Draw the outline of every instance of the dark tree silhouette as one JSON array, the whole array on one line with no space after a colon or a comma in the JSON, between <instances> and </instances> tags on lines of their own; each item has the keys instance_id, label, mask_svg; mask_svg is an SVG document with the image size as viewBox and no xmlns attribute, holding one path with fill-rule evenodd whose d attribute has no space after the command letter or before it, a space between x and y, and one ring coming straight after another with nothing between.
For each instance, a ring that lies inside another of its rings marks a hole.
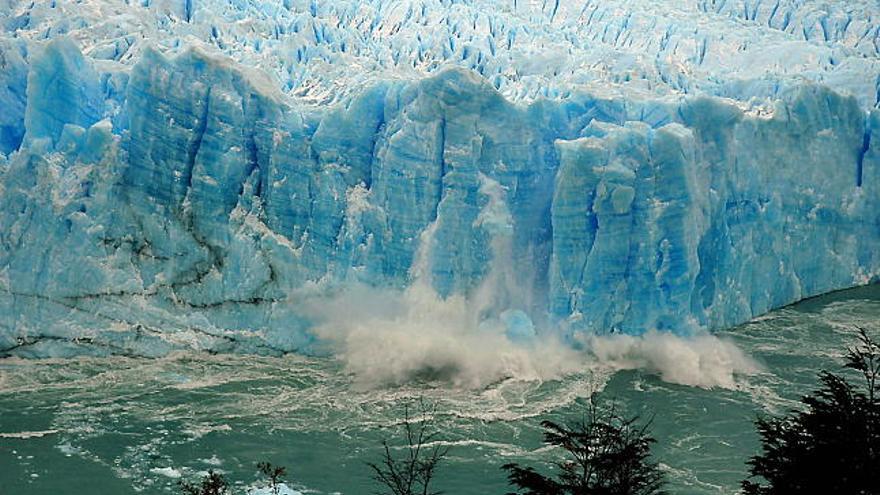
<instances>
[{"instance_id":1,"label":"dark tree silhouette","mask_svg":"<svg viewBox=\"0 0 880 495\"><path fill-rule=\"evenodd\" d=\"M286 475L286 468L282 466L276 466L268 462L261 462L256 465L258 469L269 481L271 490L274 495L278 495L280 492L280 485L283 481L283 477Z\"/></svg>"},{"instance_id":2,"label":"dark tree silhouette","mask_svg":"<svg viewBox=\"0 0 880 495\"><path fill-rule=\"evenodd\" d=\"M587 413L581 420L571 425L562 425L549 421L542 421L545 443L563 449L566 454L565 460L554 463L559 471L556 480L541 474L531 467L523 467L515 463L505 464L502 468L508 472L508 479L518 490L507 495L660 495L666 478L655 462L650 459L650 448L655 441L648 432L651 422L639 426L639 417L622 417L613 407L605 408L599 407L595 400L591 400Z\"/></svg>"},{"instance_id":3,"label":"dark tree silhouette","mask_svg":"<svg viewBox=\"0 0 880 495\"><path fill-rule=\"evenodd\" d=\"M200 484L195 484L183 481L180 481L178 484L182 492L187 495L227 495L228 491L229 485L223 475L215 472L213 470L209 470L207 475L203 478Z\"/></svg>"},{"instance_id":4,"label":"dark tree silhouette","mask_svg":"<svg viewBox=\"0 0 880 495\"><path fill-rule=\"evenodd\" d=\"M845 359L845 367L861 374L860 385L855 385L844 376L825 371L819 373L820 390L802 398L803 410L793 411L782 417L759 418L755 423L762 442L762 452L748 460L750 477L741 483L745 495L780 495L814 493L867 495L880 495L880 395L877 388L880 375L880 344L871 338L864 329L858 328L858 346L848 350Z\"/></svg>"},{"instance_id":5,"label":"dark tree silhouette","mask_svg":"<svg viewBox=\"0 0 880 495\"><path fill-rule=\"evenodd\" d=\"M432 491L431 484L441 461L447 456L449 448L438 443L438 434L434 429L434 416L436 412L436 405L426 403L423 399L419 399L418 404L419 409L417 417L412 417L410 404L405 404L403 430L406 444L402 449L402 455L396 456L386 439L382 443L384 449L382 461L378 463L367 463L373 471L373 479L384 488L379 494L384 495L441 495L441 491Z\"/></svg>"}]
</instances>

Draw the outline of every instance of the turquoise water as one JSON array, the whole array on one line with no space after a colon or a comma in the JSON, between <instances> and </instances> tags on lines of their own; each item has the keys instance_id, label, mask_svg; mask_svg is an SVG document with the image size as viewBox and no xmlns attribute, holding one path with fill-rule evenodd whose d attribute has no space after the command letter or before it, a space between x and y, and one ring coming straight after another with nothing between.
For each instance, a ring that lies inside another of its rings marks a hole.
<instances>
[{"instance_id":1,"label":"turquoise water","mask_svg":"<svg viewBox=\"0 0 880 495\"><path fill-rule=\"evenodd\" d=\"M156 494L177 492L175 475L190 479L209 468L218 469L240 484L237 494L255 481L255 463L264 460L287 466L292 484L310 493L368 494L374 490L365 461L378 460L382 438L395 439L404 400L422 395L437 403L437 425L452 448L449 460L440 470L437 487L451 494L503 494L507 487L500 465L512 461L536 463L555 454L541 447L538 423L545 418L561 420L578 416L590 391L604 387L604 396L618 401L627 411L654 418L655 454L669 475L672 494L733 494L746 471L745 460L758 448L752 422L757 414L782 412L816 384L815 373L822 368L837 369L844 346L852 343L852 324L880 332L880 288L875 286L846 291L806 301L722 333L762 365L764 372L739 378L732 389L706 389L668 383L643 370L614 371L600 367L559 380L535 381L506 380L478 390L455 389L442 384L364 389L356 385L341 363L329 358L181 355L159 359L113 358L34 361L0 360L0 494Z\"/></svg>"}]
</instances>

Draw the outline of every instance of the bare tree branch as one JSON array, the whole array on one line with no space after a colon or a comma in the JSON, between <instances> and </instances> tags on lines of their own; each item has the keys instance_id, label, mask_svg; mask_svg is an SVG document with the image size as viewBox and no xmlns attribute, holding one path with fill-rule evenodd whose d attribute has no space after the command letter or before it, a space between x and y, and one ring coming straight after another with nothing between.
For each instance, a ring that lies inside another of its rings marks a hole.
<instances>
[{"instance_id":1,"label":"bare tree branch","mask_svg":"<svg viewBox=\"0 0 880 495\"><path fill-rule=\"evenodd\" d=\"M417 403L419 409L417 417L413 417L409 403L404 405L403 437L407 445L401 448L406 451L401 459L396 457L387 441L382 442L384 450L381 464L368 463L374 474L373 479L384 488L376 494L381 495L441 495L441 491L432 491L431 486L439 465L448 455L449 447L440 445L438 438L438 432L434 431L436 406L420 398Z\"/></svg>"}]
</instances>

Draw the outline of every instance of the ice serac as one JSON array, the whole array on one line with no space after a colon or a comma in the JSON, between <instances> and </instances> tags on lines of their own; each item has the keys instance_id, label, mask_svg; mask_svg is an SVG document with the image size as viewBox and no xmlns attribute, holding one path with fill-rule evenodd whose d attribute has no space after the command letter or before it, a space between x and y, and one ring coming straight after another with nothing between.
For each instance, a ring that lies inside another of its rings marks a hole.
<instances>
[{"instance_id":1,"label":"ice serac","mask_svg":"<svg viewBox=\"0 0 880 495\"><path fill-rule=\"evenodd\" d=\"M27 100L25 115L25 138L30 142L41 139L49 139L53 145L61 144L62 138L70 140L69 131L64 126L76 126L80 128L87 128L101 118L103 108L103 99L99 93L97 75L75 45L69 39L61 38L48 42L29 65Z\"/></svg>"},{"instance_id":2,"label":"ice serac","mask_svg":"<svg viewBox=\"0 0 880 495\"><path fill-rule=\"evenodd\" d=\"M694 132L675 122L654 130L641 123L628 123L624 126L604 125L590 127L591 137L559 142L561 160L552 212L554 235L552 296L554 313L573 315L576 321L593 330L620 330L632 333L648 327L666 330L687 330L693 323L690 302L700 264L697 254L697 245L706 228L706 188L697 183L697 166Z\"/></svg>"},{"instance_id":3,"label":"ice serac","mask_svg":"<svg viewBox=\"0 0 880 495\"><path fill-rule=\"evenodd\" d=\"M6 155L19 148L24 136L24 116L26 105L26 92L28 68L25 60L26 50L21 43L0 40L0 99L4 110L0 114L0 155Z\"/></svg>"},{"instance_id":4,"label":"ice serac","mask_svg":"<svg viewBox=\"0 0 880 495\"><path fill-rule=\"evenodd\" d=\"M571 314L594 330L618 329L631 334L645 328L680 330L729 326L811 295L870 281L877 274L877 197L863 180L866 160L876 167L876 158L865 153L873 129L866 129L865 114L853 99L841 97L827 88L807 85L799 88L765 114L744 112L732 103L703 96L683 101L677 113L681 121L653 129L641 123L591 125L585 138L558 142L561 159L552 212L554 233L552 305L555 314Z\"/></svg>"},{"instance_id":5,"label":"ice serac","mask_svg":"<svg viewBox=\"0 0 880 495\"><path fill-rule=\"evenodd\" d=\"M0 316L0 355L30 356L123 353L156 356L181 348L267 353L324 351L308 309L351 283L393 291L424 283L440 298L467 297L487 328L502 325L511 339L530 342L536 334L668 331L680 334L723 328L808 296L876 281L880 275L880 125L875 10L868 2L826 12L808 2L780 2L777 13L745 3L747 13L706 2L556 4L461 2L386 2L198 1L176 10L161 2L13 2L0 35ZM791 27L813 25L826 28L827 38ZM854 25L840 20L870 12Z\"/></svg>"}]
</instances>

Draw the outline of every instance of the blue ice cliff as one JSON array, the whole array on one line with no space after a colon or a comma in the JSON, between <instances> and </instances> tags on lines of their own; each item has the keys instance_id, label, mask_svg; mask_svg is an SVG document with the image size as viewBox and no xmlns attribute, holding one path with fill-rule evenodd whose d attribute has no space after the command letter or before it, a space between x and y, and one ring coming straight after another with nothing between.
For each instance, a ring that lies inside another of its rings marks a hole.
<instances>
[{"instance_id":1,"label":"blue ice cliff","mask_svg":"<svg viewBox=\"0 0 880 495\"><path fill-rule=\"evenodd\" d=\"M0 355L37 356L120 353L160 356L178 348L258 352L314 351L321 346L302 303L354 284L393 291L424 282L441 298L482 296L479 319L504 325L512 340L528 340L552 328L565 334L661 331L683 334L727 327L800 299L877 280L880 275L880 11L875 1L751 0L554 1L426 0L351 1L283 0L0 0Z\"/></svg>"}]
</instances>

